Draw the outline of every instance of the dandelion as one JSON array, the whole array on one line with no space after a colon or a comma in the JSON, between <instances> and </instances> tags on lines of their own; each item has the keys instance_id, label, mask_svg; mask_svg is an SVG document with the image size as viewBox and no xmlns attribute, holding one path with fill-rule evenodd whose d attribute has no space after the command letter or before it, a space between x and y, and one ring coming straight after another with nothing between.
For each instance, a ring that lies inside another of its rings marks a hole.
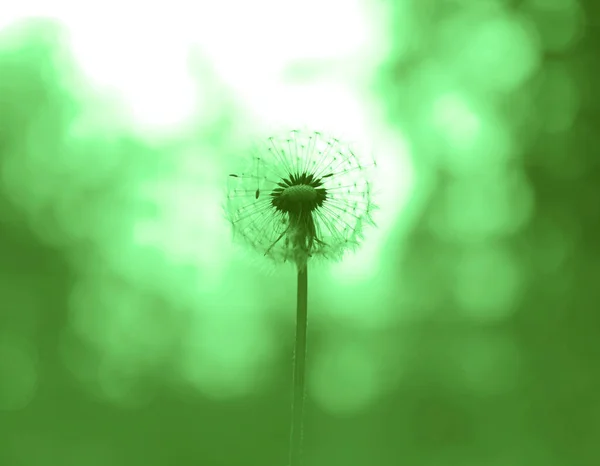
<instances>
[{"instance_id":1,"label":"dandelion","mask_svg":"<svg viewBox=\"0 0 600 466\"><path fill-rule=\"evenodd\" d=\"M290 457L290 466L299 466L301 461L303 412L304 405L307 316L307 262L312 258L340 260L346 251L354 249L363 238L363 225L373 224L372 213L375 208L371 198L371 186L365 171L375 165L374 161L365 164L348 145L335 138L325 136L321 133L293 130L289 134L268 138L251 151L242 172L231 174L227 200L227 213L235 235L264 255L277 262L292 262L297 267L297 305L294 367Z\"/></svg>"}]
</instances>

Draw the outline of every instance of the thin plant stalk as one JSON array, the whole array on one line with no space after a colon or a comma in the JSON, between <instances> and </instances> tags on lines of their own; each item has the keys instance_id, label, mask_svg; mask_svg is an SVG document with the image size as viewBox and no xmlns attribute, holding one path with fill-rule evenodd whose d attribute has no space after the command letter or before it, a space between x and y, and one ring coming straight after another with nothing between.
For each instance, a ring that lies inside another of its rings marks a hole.
<instances>
[{"instance_id":1,"label":"thin plant stalk","mask_svg":"<svg viewBox=\"0 0 600 466\"><path fill-rule=\"evenodd\" d=\"M298 266L297 285L297 300L296 329L294 355L292 412L290 442L290 466L301 466L302 462L303 432L305 393L306 342L307 340L307 265Z\"/></svg>"}]
</instances>

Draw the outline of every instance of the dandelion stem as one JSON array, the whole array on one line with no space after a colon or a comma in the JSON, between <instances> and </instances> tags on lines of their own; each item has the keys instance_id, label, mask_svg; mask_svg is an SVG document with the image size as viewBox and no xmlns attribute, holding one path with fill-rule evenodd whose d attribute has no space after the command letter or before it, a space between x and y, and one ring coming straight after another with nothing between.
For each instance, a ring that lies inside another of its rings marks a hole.
<instances>
[{"instance_id":1,"label":"dandelion stem","mask_svg":"<svg viewBox=\"0 0 600 466\"><path fill-rule=\"evenodd\" d=\"M307 265L298 266L297 287L297 301L296 330L294 354L293 387L292 412L290 444L290 466L301 466L302 461L303 427L305 392L306 341L307 329Z\"/></svg>"}]
</instances>

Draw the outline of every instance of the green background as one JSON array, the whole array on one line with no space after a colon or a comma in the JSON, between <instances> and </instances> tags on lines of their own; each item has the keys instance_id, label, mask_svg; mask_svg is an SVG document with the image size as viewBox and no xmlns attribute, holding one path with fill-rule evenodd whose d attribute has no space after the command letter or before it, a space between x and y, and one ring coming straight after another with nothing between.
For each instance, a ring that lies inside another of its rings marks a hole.
<instances>
[{"instance_id":1,"label":"green background","mask_svg":"<svg viewBox=\"0 0 600 466\"><path fill-rule=\"evenodd\" d=\"M379 165L370 175L376 194L378 228L367 230L362 249L338 264L316 263L309 271L308 399L305 427L305 465L512 466L594 466L600 463L600 242L600 180L597 81L598 5L574 0L483 1L407 0L380 2L310 2L303 6L282 2L167 5L144 11L124 6L110 13L57 7L56 11L0 11L0 466L285 465L288 447L296 279L291 266L268 264L258 253L233 242L222 211L228 178L250 135L299 121L317 130L326 125L368 144Z\"/></svg>"}]
</instances>

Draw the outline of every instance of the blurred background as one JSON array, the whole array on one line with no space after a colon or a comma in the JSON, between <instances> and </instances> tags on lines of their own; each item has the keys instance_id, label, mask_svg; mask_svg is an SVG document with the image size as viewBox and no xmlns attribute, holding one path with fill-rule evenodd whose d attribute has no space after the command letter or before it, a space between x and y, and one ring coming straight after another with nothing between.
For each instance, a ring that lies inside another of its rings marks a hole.
<instances>
[{"instance_id":1,"label":"blurred background","mask_svg":"<svg viewBox=\"0 0 600 466\"><path fill-rule=\"evenodd\" d=\"M377 227L367 230L363 247L339 263L314 265L309 274L308 398L305 428L305 466L594 466L600 464L600 246L600 169L596 81L599 5L591 0L350 0L173 2L120 3L18 2L0 10L0 466L130 466L134 465L285 466L288 448L296 281L292 267L267 265L261 255L234 243L222 210L228 173L252 135L300 125L330 132L360 145L379 162L369 175L377 193Z\"/></svg>"}]
</instances>

